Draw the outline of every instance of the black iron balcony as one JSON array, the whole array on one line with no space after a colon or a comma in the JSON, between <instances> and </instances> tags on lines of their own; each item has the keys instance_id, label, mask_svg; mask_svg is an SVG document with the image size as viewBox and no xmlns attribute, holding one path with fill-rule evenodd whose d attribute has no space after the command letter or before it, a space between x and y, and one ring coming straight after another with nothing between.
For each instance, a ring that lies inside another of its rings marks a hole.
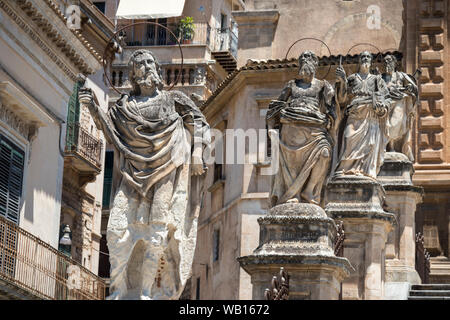
<instances>
[{"instance_id":1,"label":"black iron balcony","mask_svg":"<svg viewBox=\"0 0 450 320\"><path fill-rule=\"evenodd\" d=\"M226 28L224 29L216 29L213 35L214 42L213 40L211 51L213 56L226 71L230 73L236 69L237 65L238 36L230 28Z\"/></svg>"},{"instance_id":2,"label":"black iron balcony","mask_svg":"<svg viewBox=\"0 0 450 320\"><path fill-rule=\"evenodd\" d=\"M66 146L65 150L66 156L72 158L73 165L82 173L99 173L101 169L102 142L94 137L78 123L68 123L67 127Z\"/></svg>"},{"instance_id":3,"label":"black iron balcony","mask_svg":"<svg viewBox=\"0 0 450 320\"><path fill-rule=\"evenodd\" d=\"M194 32L192 38L183 40L183 36L177 33L178 24L174 23L161 23L171 31L171 32L161 26L149 24L141 24L132 26L128 28L124 28L131 23L128 21L120 20L118 24L117 29L123 28L119 35L123 37L124 43L128 46L160 46L177 45L179 40L183 44L191 44L210 45L210 37L211 29L206 22L194 22ZM136 23L141 22L140 20L135 20Z\"/></svg>"}]
</instances>

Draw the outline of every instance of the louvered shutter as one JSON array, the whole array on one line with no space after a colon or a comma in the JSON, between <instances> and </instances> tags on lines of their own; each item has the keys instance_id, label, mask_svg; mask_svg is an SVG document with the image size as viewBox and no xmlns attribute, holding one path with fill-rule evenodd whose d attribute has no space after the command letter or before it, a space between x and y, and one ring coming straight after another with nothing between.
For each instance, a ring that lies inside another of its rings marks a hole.
<instances>
[{"instance_id":1,"label":"louvered shutter","mask_svg":"<svg viewBox=\"0 0 450 320\"><path fill-rule=\"evenodd\" d=\"M0 214L9 220L18 224L19 220L20 207L21 201L24 164L24 152L17 147L2 135L0 135Z\"/></svg>"},{"instance_id":2,"label":"louvered shutter","mask_svg":"<svg viewBox=\"0 0 450 320\"><path fill-rule=\"evenodd\" d=\"M76 82L74 86L73 93L69 99L68 108L67 125L66 148L67 150L71 150L71 147L77 143L76 139L78 134L76 125L75 124L79 122L80 110L80 106L79 102L78 97L79 90L81 86L79 82Z\"/></svg>"},{"instance_id":3,"label":"louvered shutter","mask_svg":"<svg viewBox=\"0 0 450 320\"><path fill-rule=\"evenodd\" d=\"M17 224L19 223L20 206L21 202L23 178L24 162L24 152L16 146L4 136L0 135L0 215ZM8 224L0 224L0 273L10 277L14 277L16 256L17 238L17 232L13 226Z\"/></svg>"}]
</instances>

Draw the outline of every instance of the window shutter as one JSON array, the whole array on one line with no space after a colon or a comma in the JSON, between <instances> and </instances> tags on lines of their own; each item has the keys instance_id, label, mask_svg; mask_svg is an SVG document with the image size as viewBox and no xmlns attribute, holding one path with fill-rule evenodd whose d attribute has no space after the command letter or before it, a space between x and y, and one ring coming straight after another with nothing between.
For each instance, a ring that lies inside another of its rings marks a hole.
<instances>
[{"instance_id":1,"label":"window shutter","mask_svg":"<svg viewBox=\"0 0 450 320\"><path fill-rule=\"evenodd\" d=\"M0 134L0 214L9 220L18 224L19 220L20 207L22 190L24 163L24 152L17 147L3 136Z\"/></svg>"},{"instance_id":2,"label":"window shutter","mask_svg":"<svg viewBox=\"0 0 450 320\"><path fill-rule=\"evenodd\" d=\"M77 132L75 124L79 122L80 108L78 97L78 93L81 86L80 82L76 82L74 86L73 92L69 100L68 107L67 126L66 147L69 151L72 145L76 144Z\"/></svg>"}]
</instances>

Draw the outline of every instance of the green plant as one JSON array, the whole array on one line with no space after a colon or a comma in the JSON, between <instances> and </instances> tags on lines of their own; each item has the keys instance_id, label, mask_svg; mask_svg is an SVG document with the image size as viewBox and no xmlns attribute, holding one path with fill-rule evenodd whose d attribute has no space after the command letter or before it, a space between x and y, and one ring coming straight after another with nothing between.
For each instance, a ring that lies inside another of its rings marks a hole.
<instances>
[{"instance_id":1,"label":"green plant","mask_svg":"<svg viewBox=\"0 0 450 320\"><path fill-rule=\"evenodd\" d=\"M186 17L182 19L181 19L179 23L178 22L177 33L177 37L181 38L181 40L190 40L193 38L194 34L194 21L193 17Z\"/></svg>"}]
</instances>

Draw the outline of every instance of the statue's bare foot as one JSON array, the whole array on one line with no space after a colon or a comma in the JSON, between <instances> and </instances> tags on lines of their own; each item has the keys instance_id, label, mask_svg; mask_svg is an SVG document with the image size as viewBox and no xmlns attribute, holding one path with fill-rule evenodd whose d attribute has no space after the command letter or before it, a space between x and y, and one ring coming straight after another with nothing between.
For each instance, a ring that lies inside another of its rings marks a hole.
<instances>
[{"instance_id":1,"label":"statue's bare foot","mask_svg":"<svg viewBox=\"0 0 450 320\"><path fill-rule=\"evenodd\" d=\"M287 203L299 203L299 200L297 198L294 198L287 200L286 204Z\"/></svg>"}]
</instances>

